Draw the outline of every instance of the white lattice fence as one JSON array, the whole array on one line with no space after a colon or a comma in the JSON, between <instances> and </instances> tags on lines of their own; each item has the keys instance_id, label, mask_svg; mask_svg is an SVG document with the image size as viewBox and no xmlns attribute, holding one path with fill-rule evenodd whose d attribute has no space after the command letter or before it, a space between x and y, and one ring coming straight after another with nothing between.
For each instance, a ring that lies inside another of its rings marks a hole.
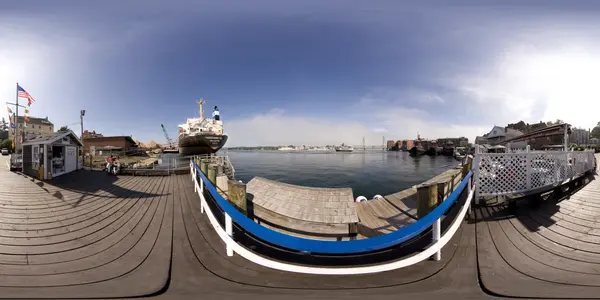
<instances>
[{"instance_id":1,"label":"white lattice fence","mask_svg":"<svg viewBox=\"0 0 600 300\"><path fill-rule=\"evenodd\" d=\"M476 160L475 179L478 196L494 196L520 193L557 184L577 175L584 173L594 168L594 152L541 151L539 152L501 153L487 153L477 154Z\"/></svg>"}]
</instances>

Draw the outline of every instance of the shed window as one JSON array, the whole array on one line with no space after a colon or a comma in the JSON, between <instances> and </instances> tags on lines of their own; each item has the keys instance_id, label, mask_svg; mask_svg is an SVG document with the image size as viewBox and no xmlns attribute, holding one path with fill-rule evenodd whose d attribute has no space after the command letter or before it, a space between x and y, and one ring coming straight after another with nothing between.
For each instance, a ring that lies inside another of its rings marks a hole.
<instances>
[{"instance_id":1,"label":"shed window","mask_svg":"<svg viewBox=\"0 0 600 300\"><path fill-rule=\"evenodd\" d=\"M33 163L37 163L39 160L39 146L37 145L33 145L32 148L32 161Z\"/></svg>"}]
</instances>

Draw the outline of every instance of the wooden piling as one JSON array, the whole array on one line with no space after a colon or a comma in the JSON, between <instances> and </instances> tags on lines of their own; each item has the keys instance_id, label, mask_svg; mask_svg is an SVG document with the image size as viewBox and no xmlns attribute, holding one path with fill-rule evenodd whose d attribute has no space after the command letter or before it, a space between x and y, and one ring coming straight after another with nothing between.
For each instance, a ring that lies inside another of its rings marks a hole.
<instances>
[{"instance_id":1,"label":"wooden piling","mask_svg":"<svg viewBox=\"0 0 600 300\"><path fill-rule=\"evenodd\" d=\"M204 159L200 161L200 168L203 174L208 175L208 169L209 161Z\"/></svg>"},{"instance_id":2,"label":"wooden piling","mask_svg":"<svg viewBox=\"0 0 600 300\"><path fill-rule=\"evenodd\" d=\"M437 182L432 184L422 184L417 187L417 216L419 219L423 217L433 210L437 206L438 200L438 186Z\"/></svg>"},{"instance_id":3,"label":"wooden piling","mask_svg":"<svg viewBox=\"0 0 600 300\"><path fill-rule=\"evenodd\" d=\"M246 184L233 180L228 180L228 195L229 201L237 207L240 211L246 215L248 211L247 207Z\"/></svg>"},{"instance_id":4,"label":"wooden piling","mask_svg":"<svg viewBox=\"0 0 600 300\"><path fill-rule=\"evenodd\" d=\"M213 184L213 187L216 183L217 171L217 165L213 164L209 164L207 168L208 168L207 176L209 181Z\"/></svg>"},{"instance_id":5,"label":"wooden piling","mask_svg":"<svg viewBox=\"0 0 600 300\"><path fill-rule=\"evenodd\" d=\"M465 178L468 174L472 168L473 159L471 156L467 156L465 164L462 167L462 178Z\"/></svg>"}]
</instances>

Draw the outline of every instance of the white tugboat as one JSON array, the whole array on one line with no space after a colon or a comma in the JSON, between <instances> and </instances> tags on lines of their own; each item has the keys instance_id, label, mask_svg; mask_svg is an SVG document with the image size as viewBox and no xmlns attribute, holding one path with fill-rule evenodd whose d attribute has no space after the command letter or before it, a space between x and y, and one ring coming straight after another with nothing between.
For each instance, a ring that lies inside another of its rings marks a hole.
<instances>
[{"instance_id":1,"label":"white tugboat","mask_svg":"<svg viewBox=\"0 0 600 300\"><path fill-rule=\"evenodd\" d=\"M354 147L349 145L345 145L343 142L340 146L335 147L335 151L338 152L352 152L354 151Z\"/></svg>"}]
</instances>

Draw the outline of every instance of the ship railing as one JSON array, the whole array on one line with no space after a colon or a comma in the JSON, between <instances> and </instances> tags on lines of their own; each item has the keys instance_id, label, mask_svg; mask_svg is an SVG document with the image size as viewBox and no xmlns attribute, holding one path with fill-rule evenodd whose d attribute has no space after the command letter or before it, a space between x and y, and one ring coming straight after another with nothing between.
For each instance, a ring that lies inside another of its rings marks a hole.
<instances>
[{"instance_id":1,"label":"ship railing","mask_svg":"<svg viewBox=\"0 0 600 300\"><path fill-rule=\"evenodd\" d=\"M209 164L216 164L222 166L224 174L231 180L235 180L235 170L228 156L224 156L212 154L206 154L202 155L195 155L194 158L195 161L206 160L208 160Z\"/></svg>"},{"instance_id":2,"label":"ship railing","mask_svg":"<svg viewBox=\"0 0 600 300\"><path fill-rule=\"evenodd\" d=\"M470 207L473 196L472 181L472 170L466 176L448 198L424 217L409 225L393 232L371 238L345 241L314 240L285 234L257 223L236 208L222 196L202 172L196 161L192 159L189 165L195 192L199 194L201 211L206 214L212 226L224 243L227 256L231 256L235 253L254 263L270 268L284 271L309 274L332 275L348 275L378 273L397 269L413 265L431 258L435 261L440 261L442 248L447 245L462 224ZM333 264L316 265L310 262L314 258L347 259L343 266ZM389 251L406 249L415 244L420 244L411 253L395 256L386 256ZM260 251L254 252L252 246L245 245L249 241L256 241L261 245L271 247L268 252ZM286 259L278 253L274 259L266 255L272 251L294 257L290 259ZM308 256L310 261L306 264L293 260ZM354 262L360 257L368 257L369 261L360 263ZM369 260L378 255L388 257L374 262ZM420 240L423 245L414 241Z\"/></svg>"}]
</instances>

